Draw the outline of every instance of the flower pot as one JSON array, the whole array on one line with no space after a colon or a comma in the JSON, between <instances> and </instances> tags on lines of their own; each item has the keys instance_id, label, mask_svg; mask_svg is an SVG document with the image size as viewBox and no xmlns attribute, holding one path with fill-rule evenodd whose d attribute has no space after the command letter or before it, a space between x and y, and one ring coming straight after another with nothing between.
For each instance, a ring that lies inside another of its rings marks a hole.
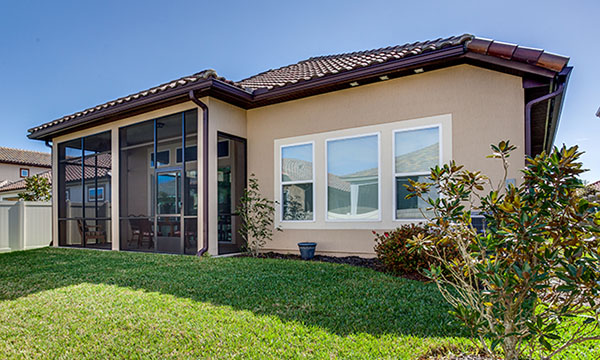
<instances>
[{"instance_id":1,"label":"flower pot","mask_svg":"<svg viewBox=\"0 0 600 360\"><path fill-rule=\"evenodd\" d=\"M298 245L302 259L306 260L310 260L314 257L315 251L317 244L313 242L300 242L302 243L298 243Z\"/></svg>"}]
</instances>

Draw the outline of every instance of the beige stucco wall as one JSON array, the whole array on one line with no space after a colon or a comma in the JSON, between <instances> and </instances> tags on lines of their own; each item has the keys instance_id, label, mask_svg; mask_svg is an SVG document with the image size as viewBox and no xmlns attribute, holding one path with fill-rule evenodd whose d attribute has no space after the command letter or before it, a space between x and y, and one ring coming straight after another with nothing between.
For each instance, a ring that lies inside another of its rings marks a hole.
<instances>
[{"instance_id":1,"label":"beige stucco wall","mask_svg":"<svg viewBox=\"0 0 600 360\"><path fill-rule=\"evenodd\" d=\"M41 167L25 165L11 164L4 163L0 163L0 181L7 180L11 182L17 181L22 179L20 176L20 169L22 168L29 169L30 176L49 170L49 168L45 167Z\"/></svg>"},{"instance_id":2,"label":"beige stucco wall","mask_svg":"<svg viewBox=\"0 0 600 360\"><path fill-rule=\"evenodd\" d=\"M274 141L278 139L405 120L412 120L439 115L450 115L452 120L452 157L459 163L471 169L480 170L499 180L501 173L497 161L484 158L490 151L489 145L508 138L519 147L513 157L518 162L523 159L524 129L523 89L521 78L467 65L458 66L325 94L247 111L248 159L249 173L255 173L260 181L262 190L267 197L274 198ZM274 235L274 240L267 245L267 250L282 251L297 251L296 243L302 241L314 241L318 243L316 252L372 256L374 243L371 229L383 229L376 223L369 223L370 229L359 223L343 223L338 229L322 230L287 229ZM518 179L521 162L512 168L509 177Z\"/></svg>"}]
</instances>

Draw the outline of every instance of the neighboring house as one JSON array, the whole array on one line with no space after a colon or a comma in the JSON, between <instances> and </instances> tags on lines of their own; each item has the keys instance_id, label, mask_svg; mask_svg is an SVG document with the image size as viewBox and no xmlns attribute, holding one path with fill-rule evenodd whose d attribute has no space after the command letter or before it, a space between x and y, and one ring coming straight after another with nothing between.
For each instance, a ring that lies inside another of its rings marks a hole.
<instances>
[{"instance_id":1,"label":"neighboring house","mask_svg":"<svg viewBox=\"0 0 600 360\"><path fill-rule=\"evenodd\" d=\"M10 182L12 182L46 171L51 168L51 154L35 151L17 149L4 147L0 147L0 184Z\"/></svg>"},{"instance_id":2,"label":"neighboring house","mask_svg":"<svg viewBox=\"0 0 600 360\"><path fill-rule=\"evenodd\" d=\"M211 69L78 112L30 129L29 138L53 142L54 242L55 246L86 246L122 250L221 254L240 251L239 220L235 210L250 174L257 175L263 195L278 202L275 225L282 228L264 250L296 253L298 241L317 241L317 251L323 254L373 256L373 230L389 230L403 224L422 220L423 201L405 199L407 179L424 179L430 167L452 160L491 175L494 181L501 181L501 168L495 160L486 159L491 144L507 139L517 146L508 175L509 181L519 181L523 157L551 149L556 133L569 74L568 58L535 49L465 35L367 51L315 57L236 82L220 77ZM105 183L102 201L97 188Z\"/></svg>"},{"instance_id":3,"label":"neighboring house","mask_svg":"<svg viewBox=\"0 0 600 360\"><path fill-rule=\"evenodd\" d=\"M19 199L18 194L22 192L26 189L26 183L25 178L20 180L8 183L0 187L0 200L15 201ZM51 184L52 177L51 174L51 170L47 170L45 171L35 175L48 179Z\"/></svg>"},{"instance_id":4,"label":"neighboring house","mask_svg":"<svg viewBox=\"0 0 600 360\"><path fill-rule=\"evenodd\" d=\"M0 200L11 200L19 198L14 191L19 190L11 185L30 176L42 173L48 171L51 167L51 154L47 153L3 147L0 147Z\"/></svg>"}]
</instances>

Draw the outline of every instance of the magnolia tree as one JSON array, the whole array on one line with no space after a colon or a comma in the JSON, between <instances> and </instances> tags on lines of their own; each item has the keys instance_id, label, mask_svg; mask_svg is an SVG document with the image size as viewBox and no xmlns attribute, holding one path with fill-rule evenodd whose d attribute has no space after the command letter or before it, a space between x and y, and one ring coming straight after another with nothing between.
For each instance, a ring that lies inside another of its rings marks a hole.
<instances>
[{"instance_id":1,"label":"magnolia tree","mask_svg":"<svg viewBox=\"0 0 600 360\"><path fill-rule=\"evenodd\" d=\"M411 195L427 200L433 213L427 234L414 237L411 242L415 249L426 249L438 264L425 273L436 282L442 294L453 308L453 313L470 331L474 340L492 354L502 346L505 358L512 360L527 356L548 359L577 343L600 339L600 257L599 253L600 213L593 210L599 205L589 201L578 194L583 185L578 175L585 171L578 160L581 154L576 147L555 149L549 154L543 153L533 158L528 158L521 185L505 185L508 167L508 158L515 147L504 141L492 147L493 154L489 156L499 160L505 178L495 185L483 174L466 170L452 162L444 166L431 169L430 183L410 182ZM474 211L485 216L486 230L480 233L472 226L471 216ZM443 250L449 245L456 247L460 256L448 258ZM426 197L431 188L436 188L440 195L436 200Z\"/></svg>"},{"instance_id":2,"label":"magnolia tree","mask_svg":"<svg viewBox=\"0 0 600 360\"><path fill-rule=\"evenodd\" d=\"M25 179L25 190L17 195L20 197L18 198L27 201L50 201L51 197L51 186L47 178L35 175Z\"/></svg>"},{"instance_id":3,"label":"magnolia tree","mask_svg":"<svg viewBox=\"0 0 600 360\"><path fill-rule=\"evenodd\" d=\"M275 202L266 198L261 195L259 184L253 173L249 179L249 183L242 196L238 208L238 212L240 216L241 222L239 233L246 242L246 249L251 255L256 257L267 242L272 239L274 227L273 222L275 210ZM281 231L280 227L274 229Z\"/></svg>"}]
</instances>

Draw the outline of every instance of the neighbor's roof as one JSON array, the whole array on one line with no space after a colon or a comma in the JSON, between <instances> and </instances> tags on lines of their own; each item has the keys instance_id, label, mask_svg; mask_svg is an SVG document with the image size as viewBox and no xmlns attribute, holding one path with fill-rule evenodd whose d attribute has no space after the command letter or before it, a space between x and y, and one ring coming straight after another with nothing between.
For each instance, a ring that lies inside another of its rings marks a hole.
<instances>
[{"instance_id":1,"label":"neighbor's roof","mask_svg":"<svg viewBox=\"0 0 600 360\"><path fill-rule=\"evenodd\" d=\"M110 176L111 164L111 154L101 154L97 156L97 167L94 158L86 158L84 169L85 169L85 180L94 179L95 177L102 178ZM64 167L65 177L65 183L76 182L81 182L81 159L79 158L66 163ZM0 183L0 192L21 190L26 188L26 179L21 179L16 181L2 185ZM48 170L35 175L37 176L48 179L49 183L52 184L52 171Z\"/></svg>"},{"instance_id":2,"label":"neighbor's roof","mask_svg":"<svg viewBox=\"0 0 600 360\"><path fill-rule=\"evenodd\" d=\"M4 192L22 190L26 188L26 179L21 179L5 185L1 186L0 187L0 192ZM52 181L51 170L48 170L43 172L36 175L36 176L48 179L50 185Z\"/></svg>"},{"instance_id":3,"label":"neighbor's roof","mask_svg":"<svg viewBox=\"0 0 600 360\"><path fill-rule=\"evenodd\" d=\"M51 154L42 152L10 148L4 147L0 147L0 163L6 163L19 165L23 165L45 167L51 167Z\"/></svg>"},{"instance_id":4,"label":"neighbor's roof","mask_svg":"<svg viewBox=\"0 0 600 360\"><path fill-rule=\"evenodd\" d=\"M468 33L457 36L357 52L314 57L281 68L269 70L240 81L234 82L218 76L214 70L207 70L171 81L152 88L110 101L29 129L29 137L39 139L45 138L56 128L64 129L89 121L93 121L127 111L132 111L134 106L140 107L178 97L182 100L191 91L204 91L228 101L236 101L248 108L291 99L290 95L285 98L278 90L291 88L305 96L313 94L316 88L325 91L336 90L331 86L327 88L318 80L345 81L353 80L351 75L365 76L360 70L370 70L369 74L378 76L387 72L397 72L415 67L461 58L479 63L492 62L490 58L522 64L515 71L519 72L536 71L547 77L551 77L567 65L569 58L540 50L476 37ZM493 66L507 66L505 62Z\"/></svg>"}]
</instances>

